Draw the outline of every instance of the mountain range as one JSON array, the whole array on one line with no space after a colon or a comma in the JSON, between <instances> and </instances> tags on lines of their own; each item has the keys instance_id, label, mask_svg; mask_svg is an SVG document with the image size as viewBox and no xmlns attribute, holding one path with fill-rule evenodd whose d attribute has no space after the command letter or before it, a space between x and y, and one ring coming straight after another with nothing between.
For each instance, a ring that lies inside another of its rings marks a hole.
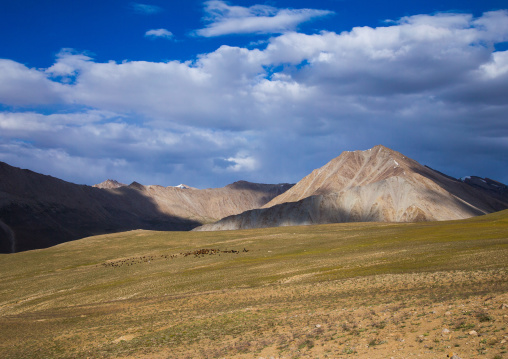
<instances>
[{"instance_id":1,"label":"mountain range","mask_svg":"<svg viewBox=\"0 0 508 359\"><path fill-rule=\"evenodd\" d=\"M178 230L189 230L205 223L216 221L224 217L262 206L278 195L290 188L290 184L267 185L239 181L221 188L197 190L187 186L167 187L153 185L145 186L135 182L127 186L113 180L108 180L95 186L77 185L53 177L14 167L0 161L0 253L9 253L47 247L72 240L94 235L138 229L173 231Z\"/></svg>"},{"instance_id":2,"label":"mountain range","mask_svg":"<svg viewBox=\"0 0 508 359\"><path fill-rule=\"evenodd\" d=\"M182 184L176 187L146 186L133 181L129 186L110 179L94 186L78 185L52 177L21 169L0 162L0 252L7 253L47 247L68 241L93 235L137 229L166 230L223 230L330 223L374 221L383 222L401 222L455 220L490 213L508 208L508 186L494 180L472 176L456 179L425 166L395 151L380 145L365 151L345 152L322 167L315 170L296 184L261 184L239 181L221 188L199 190Z\"/></svg>"},{"instance_id":3,"label":"mountain range","mask_svg":"<svg viewBox=\"0 0 508 359\"><path fill-rule=\"evenodd\" d=\"M476 177L468 177L462 180L455 179L421 164L397 152L380 145L365 151L345 152L322 167L315 170L290 189L272 200L260 208L224 218L213 224L204 225L195 230L227 230L299 225L351 222L404 222L454 220L495 212L508 208L508 188L503 184L493 180Z\"/></svg>"}]
</instances>

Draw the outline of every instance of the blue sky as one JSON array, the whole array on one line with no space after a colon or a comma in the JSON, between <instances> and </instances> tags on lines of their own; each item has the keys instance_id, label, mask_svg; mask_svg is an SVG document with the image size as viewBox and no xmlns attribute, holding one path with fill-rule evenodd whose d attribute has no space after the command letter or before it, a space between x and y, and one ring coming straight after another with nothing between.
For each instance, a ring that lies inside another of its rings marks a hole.
<instances>
[{"instance_id":1,"label":"blue sky","mask_svg":"<svg viewBox=\"0 0 508 359\"><path fill-rule=\"evenodd\" d=\"M70 1L0 0L0 161L78 183L93 184L110 177L126 183L136 181L146 184L175 185L182 183L201 188L222 186L240 179L264 183L295 182L346 150L368 149L380 143L453 176L478 175L508 182L507 163L508 143L508 15L506 1L360 1L338 0L304 1L174 1L78 0Z\"/></svg>"}]
</instances>

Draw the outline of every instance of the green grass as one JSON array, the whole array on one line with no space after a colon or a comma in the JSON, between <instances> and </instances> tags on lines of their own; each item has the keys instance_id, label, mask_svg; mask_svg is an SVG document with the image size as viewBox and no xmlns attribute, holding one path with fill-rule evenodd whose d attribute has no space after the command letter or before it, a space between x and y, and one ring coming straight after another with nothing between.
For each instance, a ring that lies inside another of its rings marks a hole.
<instances>
[{"instance_id":1,"label":"green grass","mask_svg":"<svg viewBox=\"0 0 508 359\"><path fill-rule=\"evenodd\" d=\"M291 314L309 310L320 312L330 310L341 300L346 303L354 299L358 305L368 305L393 300L411 301L414 293L421 293L427 300L438 301L451 295L456 298L488 293L505 293L508 250L508 211L462 221L407 224L359 223L217 232L168 232L136 231L92 237L41 250L0 256L0 358L46 358L117 357L155 351L169 347L179 348L184 343L212 343L216 341L232 340L231 353L258 350L250 339L272 330L282 316L289 327ZM203 248L240 251L199 257L179 255ZM315 349L315 339L304 337L294 341L304 350ZM115 343L116 339L128 334L134 335L132 339ZM151 257L150 262L140 261L138 257ZM477 317L486 322L487 315ZM104 266L115 262L118 267Z\"/></svg>"}]
</instances>

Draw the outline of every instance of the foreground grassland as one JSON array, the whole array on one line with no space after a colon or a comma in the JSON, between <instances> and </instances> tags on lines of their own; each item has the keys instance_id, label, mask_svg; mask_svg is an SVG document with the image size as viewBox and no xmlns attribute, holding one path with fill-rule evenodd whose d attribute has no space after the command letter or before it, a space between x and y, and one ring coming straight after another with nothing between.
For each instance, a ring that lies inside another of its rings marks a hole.
<instances>
[{"instance_id":1,"label":"foreground grassland","mask_svg":"<svg viewBox=\"0 0 508 359\"><path fill-rule=\"evenodd\" d=\"M0 256L0 358L245 358L444 358L452 350L464 358L508 358L508 215L506 211L464 221L410 224L347 224L221 232L166 232L136 231L93 237L42 250Z\"/></svg>"}]
</instances>

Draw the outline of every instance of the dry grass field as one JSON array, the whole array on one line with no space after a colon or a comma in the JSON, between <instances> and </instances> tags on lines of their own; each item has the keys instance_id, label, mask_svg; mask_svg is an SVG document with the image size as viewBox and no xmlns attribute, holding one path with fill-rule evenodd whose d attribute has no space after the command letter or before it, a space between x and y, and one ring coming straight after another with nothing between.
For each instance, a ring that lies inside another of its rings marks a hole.
<instances>
[{"instance_id":1,"label":"dry grass field","mask_svg":"<svg viewBox=\"0 0 508 359\"><path fill-rule=\"evenodd\" d=\"M349 358L445 358L449 352L455 352L462 358L508 359L508 211L462 221L404 224L358 223L221 232L169 232L135 231L87 238L46 249L0 256L0 358Z\"/></svg>"}]
</instances>

